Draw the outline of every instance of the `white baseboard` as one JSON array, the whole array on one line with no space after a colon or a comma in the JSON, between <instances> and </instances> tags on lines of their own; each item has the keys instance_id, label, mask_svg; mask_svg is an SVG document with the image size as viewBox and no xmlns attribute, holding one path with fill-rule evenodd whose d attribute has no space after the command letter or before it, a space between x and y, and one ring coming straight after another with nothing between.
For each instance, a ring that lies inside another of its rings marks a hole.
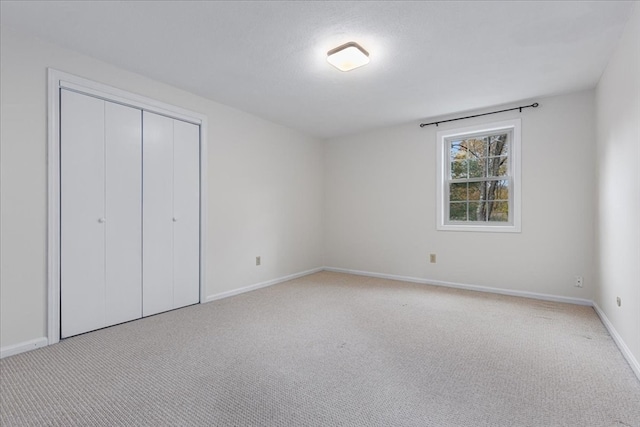
<instances>
[{"instance_id":1,"label":"white baseboard","mask_svg":"<svg viewBox=\"0 0 640 427\"><path fill-rule=\"evenodd\" d=\"M47 346L48 344L48 339L45 337L35 339L31 340L20 343L7 346L0 348L0 359L28 351Z\"/></svg>"},{"instance_id":2,"label":"white baseboard","mask_svg":"<svg viewBox=\"0 0 640 427\"><path fill-rule=\"evenodd\" d=\"M465 284L405 276L370 272L330 267L325 267L324 270L328 271L345 273L394 280L423 284L476 291L535 299L542 300L567 303L586 306L593 306L592 300L547 294L490 287L469 284Z\"/></svg>"},{"instance_id":3,"label":"white baseboard","mask_svg":"<svg viewBox=\"0 0 640 427\"><path fill-rule=\"evenodd\" d=\"M259 283L238 289L208 296L204 302L208 302L232 296L266 287L304 276L322 271L322 267L296 273L282 277ZM28 351L47 346L48 344L48 340L45 336L20 343L7 346L0 348L0 359Z\"/></svg>"},{"instance_id":4,"label":"white baseboard","mask_svg":"<svg viewBox=\"0 0 640 427\"><path fill-rule=\"evenodd\" d=\"M593 306L597 314L623 355L640 381L640 363L634 356L624 341L605 314L597 304L598 303L593 302Z\"/></svg>"},{"instance_id":5,"label":"white baseboard","mask_svg":"<svg viewBox=\"0 0 640 427\"><path fill-rule=\"evenodd\" d=\"M593 306L596 312L635 374L640 380L640 364L604 313L596 303L590 300L539 293L521 291L458 283L404 276L330 267L320 267L237 289L208 296L205 302L210 302L266 287L322 271L336 272L408 282L491 293L573 304L588 306ZM46 337L39 338L0 348L0 359L49 345Z\"/></svg>"},{"instance_id":6,"label":"white baseboard","mask_svg":"<svg viewBox=\"0 0 640 427\"><path fill-rule=\"evenodd\" d=\"M220 293L207 296L205 302L209 302L233 296L270 286L287 281L322 271L324 267L319 267L313 269L301 272L259 283L225 292Z\"/></svg>"}]
</instances>

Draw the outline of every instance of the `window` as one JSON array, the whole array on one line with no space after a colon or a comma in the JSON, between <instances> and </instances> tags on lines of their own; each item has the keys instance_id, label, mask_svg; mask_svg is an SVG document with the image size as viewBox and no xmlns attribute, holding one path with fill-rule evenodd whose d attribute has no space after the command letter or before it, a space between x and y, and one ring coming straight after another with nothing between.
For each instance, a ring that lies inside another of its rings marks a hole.
<instances>
[{"instance_id":1,"label":"window","mask_svg":"<svg viewBox=\"0 0 640 427\"><path fill-rule=\"evenodd\" d=\"M443 131L437 133L438 158L437 230L507 232L520 232L520 119L477 126Z\"/></svg>"}]
</instances>

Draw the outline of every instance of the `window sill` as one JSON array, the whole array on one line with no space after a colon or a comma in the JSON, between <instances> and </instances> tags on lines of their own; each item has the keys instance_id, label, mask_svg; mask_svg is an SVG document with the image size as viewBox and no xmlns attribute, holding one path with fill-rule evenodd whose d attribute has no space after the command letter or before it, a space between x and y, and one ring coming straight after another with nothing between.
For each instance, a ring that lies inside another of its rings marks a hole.
<instances>
[{"instance_id":1,"label":"window sill","mask_svg":"<svg viewBox=\"0 0 640 427\"><path fill-rule=\"evenodd\" d=\"M437 226L437 231L453 231L476 232L483 232L506 233L520 233L521 229L520 226L512 225L476 225L454 224L442 224Z\"/></svg>"}]
</instances>

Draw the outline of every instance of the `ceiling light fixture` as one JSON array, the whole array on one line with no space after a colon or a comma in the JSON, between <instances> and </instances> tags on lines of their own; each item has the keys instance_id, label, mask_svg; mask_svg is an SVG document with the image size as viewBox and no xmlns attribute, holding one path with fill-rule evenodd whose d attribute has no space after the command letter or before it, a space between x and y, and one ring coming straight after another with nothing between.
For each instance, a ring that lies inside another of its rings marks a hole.
<instances>
[{"instance_id":1,"label":"ceiling light fixture","mask_svg":"<svg viewBox=\"0 0 640 427\"><path fill-rule=\"evenodd\" d=\"M327 61L332 65L341 71L349 71L367 64L370 62L369 53L357 43L353 42L348 42L327 52Z\"/></svg>"}]
</instances>

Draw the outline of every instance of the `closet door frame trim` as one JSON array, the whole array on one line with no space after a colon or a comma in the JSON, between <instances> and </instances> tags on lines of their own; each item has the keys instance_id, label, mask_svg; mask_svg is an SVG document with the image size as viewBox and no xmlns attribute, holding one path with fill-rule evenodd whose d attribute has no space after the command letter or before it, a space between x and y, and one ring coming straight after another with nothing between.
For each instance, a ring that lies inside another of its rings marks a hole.
<instances>
[{"instance_id":1,"label":"closet door frame trim","mask_svg":"<svg viewBox=\"0 0 640 427\"><path fill-rule=\"evenodd\" d=\"M81 93L109 101L162 115L194 124L200 126L200 293L200 304L206 302L206 270L205 266L206 254L207 182L207 119L205 115L165 103L110 86L54 69L48 67L47 150L48 173L47 196L48 211L47 226L47 345L58 343L60 338L60 171L60 89L65 89Z\"/></svg>"}]
</instances>

